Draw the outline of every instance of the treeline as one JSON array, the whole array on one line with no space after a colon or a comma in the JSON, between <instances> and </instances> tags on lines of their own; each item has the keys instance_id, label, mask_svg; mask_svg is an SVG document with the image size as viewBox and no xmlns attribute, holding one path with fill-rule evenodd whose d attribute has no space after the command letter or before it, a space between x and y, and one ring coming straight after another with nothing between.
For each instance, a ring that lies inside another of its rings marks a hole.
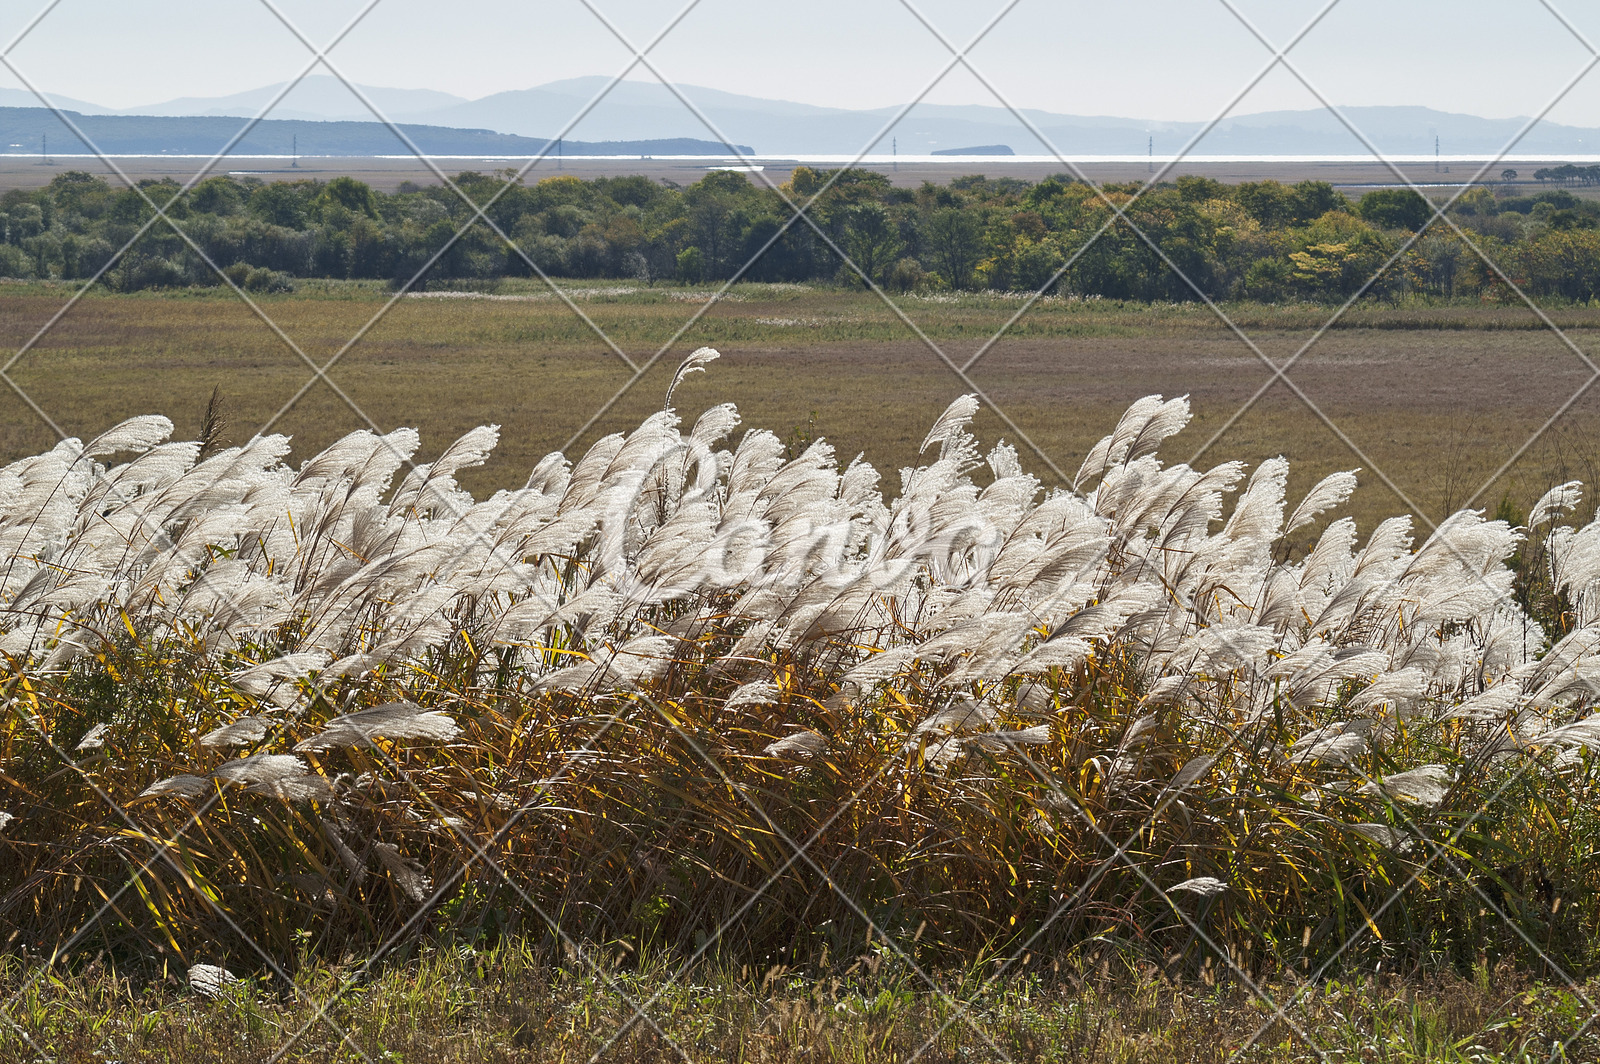
<instances>
[{"instance_id":1,"label":"treeline","mask_svg":"<svg viewBox=\"0 0 1600 1064\"><path fill-rule=\"evenodd\" d=\"M1192 175L1134 197L1138 184L1103 186L1161 254L1113 214L1091 187L1062 176L1034 182L973 176L914 189L894 188L882 174L855 169L833 174L800 166L783 190L798 202L822 191L809 213L816 225L784 223L792 214L780 195L736 172L713 172L685 188L636 176L585 180L563 175L503 190L506 175L460 174L456 182L515 243L515 250L480 221L451 243L474 213L448 188L405 185L388 195L346 176L325 182L210 177L180 199L170 212L189 238L236 281L254 291L289 290L299 278L369 278L404 283L425 269L420 285L532 275L689 283L729 279L860 283L828 244L837 243L873 281L893 290L1035 290L1133 300L1189 300L1197 295L1165 258L1209 298L1339 300L1359 290L1431 215L1427 202L1410 190L1376 189L1353 201L1325 182L1224 184ZM1477 187L1458 200L1451 214L1500 268L1492 269L1445 226L1436 224L1370 288L1376 295L1506 296L1506 277L1535 295L1588 301L1600 293L1600 204L1558 189L1520 197ZM87 173L67 171L43 188L0 195L0 277L74 279L94 276L152 215L142 196ZM219 283L205 263L168 225L155 223L100 278L115 291ZM143 189L162 204L179 190L172 182L149 181Z\"/></svg>"}]
</instances>

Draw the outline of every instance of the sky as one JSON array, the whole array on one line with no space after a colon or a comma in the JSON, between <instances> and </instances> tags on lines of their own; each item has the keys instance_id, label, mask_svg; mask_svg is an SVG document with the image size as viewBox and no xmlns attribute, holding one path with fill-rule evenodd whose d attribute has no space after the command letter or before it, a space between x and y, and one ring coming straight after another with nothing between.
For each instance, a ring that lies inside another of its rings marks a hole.
<instances>
[{"instance_id":1,"label":"sky","mask_svg":"<svg viewBox=\"0 0 1600 1064\"><path fill-rule=\"evenodd\" d=\"M59 0L6 57L44 90L111 107L130 107L178 97L223 95L291 79L313 58L275 11L320 48L367 9L328 56L348 77L367 85L436 89L472 98L581 75L617 75L634 57L617 33L642 47L677 19L648 56L668 80L763 97L858 109L898 105L922 92L951 61L950 50L923 20L959 48L992 23L968 55L982 78L958 67L945 75L925 98L941 104L995 104L997 93L1016 105L1062 113L1167 120L1206 120L1226 107L1273 57L1244 21L1281 45L1321 12L1322 16L1288 57L1328 100L1343 106L1407 104L1497 118L1539 113L1594 56L1582 39L1600 43L1600 4L1527 0L1099 0L630 0L238 0ZM1314 94L1279 66L1232 106L1232 113L1319 107ZM1600 127L1600 68L1595 68L1548 114L1552 121ZM9 0L0 7L0 48L5 48L46 5L46 0ZM10 71L0 68L0 87L23 87ZM652 80L652 71L636 66L628 77Z\"/></svg>"}]
</instances>

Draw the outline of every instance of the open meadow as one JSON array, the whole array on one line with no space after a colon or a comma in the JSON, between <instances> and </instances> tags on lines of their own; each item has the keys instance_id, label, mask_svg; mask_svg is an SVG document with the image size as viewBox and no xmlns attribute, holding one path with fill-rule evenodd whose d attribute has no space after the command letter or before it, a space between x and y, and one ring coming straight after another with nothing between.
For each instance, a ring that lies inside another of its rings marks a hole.
<instances>
[{"instance_id":1,"label":"open meadow","mask_svg":"<svg viewBox=\"0 0 1600 1064\"><path fill-rule=\"evenodd\" d=\"M516 486L549 451L582 448L656 410L673 368L693 348L712 344L724 354L715 377L689 381L684 396L696 405L736 401L747 422L794 440L825 436L846 457L859 453L884 470L911 465L923 428L957 395L976 390L987 400L975 423L981 438L1015 443L1024 466L1050 484L1071 472L1132 400L1148 394L1191 395L1195 420L1171 446L1200 462L1291 458L1291 495L1336 469L1363 468L1349 511L1366 530L1382 518L1413 509L1424 524L1466 503L1494 511L1504 497L1523 510L1550 485L1600 474L1600 394L1582 389L1600 346L1600 308L1550 310L1578 354L1523 305L1357 304L1287 373L1305 399L1280 381L1245 406L1273 377L1260 355L1279 363L1295 354L1333 314L1322 304L1226 305L1245 342L1201 304L1153 305L1045 298L987 347L1024 302L997 292L895 296L905 321L868 292L796 285L739 284L708 309L714 288L570 281L563 288L594 329L538 281L502 281L476 292L436 290L409 296L379 316L390 294L378 283L309 282L294 294L256 297L301 355L224 289L86 297L10 370L15 380L65 432L87 438L128 416L156 411L173 418L180 438L196 432L213 388L220 388L234 443L265 427L294 436L294 453L305 457L357 428L417 427L428 451L482 423L503 425L503 442L485 466L463 476L473 491ZM34 282L5 284L0 302L0 343L15 351L62 306L73 287ZM0 461L35 452L53 442L53 431L12 394L0 394ZM321 365L343 351L328 375L357 409L317 382L306 358ZM633 373L595 328L638 366L663 358L625 393ZM958 367L985 350L964 381L934 348Z\"/></svg>"}]
</instances>

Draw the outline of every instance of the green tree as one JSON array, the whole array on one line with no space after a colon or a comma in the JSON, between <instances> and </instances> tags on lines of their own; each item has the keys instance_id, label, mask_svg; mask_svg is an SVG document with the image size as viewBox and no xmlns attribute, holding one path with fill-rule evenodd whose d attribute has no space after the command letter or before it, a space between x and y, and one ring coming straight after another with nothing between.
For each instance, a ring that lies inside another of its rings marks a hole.
<instances>
[{"instance_id":1,"label":"green tree","mask_svg":"<svg viewBox=\"0 0 1600 1064\"><path fill-rule=\"evenodd\" d=\"M1349 209L1349 200L1328 182L1307 180L1293 186L1291 194L1291 213L1295 222L1302 223L1314 221L1330 211Z\"/></svg>"},{"instance_id":2,"label":"green tree","mask_svg":"<svg viewBox=\"0 0 1600 1064\"><path fill-rule=\"evenodd\" d=\"M888 211L881 204L868 202L856 205L846 214L844 249L864 275L875 283L884 284L887 271L898 260L903 244Z\"/></svg>"},{"instance_id":3,"label":"green tree","mask_svg":"<svg viewBox=\"0 0 1600 1064\"><path fill-rule=\"evenodd\" d=\"M274 225L295 229L304 228L312 186L312 182L274 182L255 189L249 196L248 210L257 217Z\"/></svg>"},{"instance_id":4,"label":"green tree","mask_svg":"<svg viewBox=\"0 0 1600 1064\"><path fill-rule=\"evenodd\" d=\"M356 215L364 215L370 218L377 218L378 214L375 197L372 189L367 184L347 176L339 176L328 182L312 202L312 211L321 217L335 206Z\"/></svg>"},{"instance_id":5,"label":"green tree","mask_svg":"<svg viewBox=\"0 0 1600 1064\"><path fill-rule=\"evenodd\" d=\"M1189 202L1199 203L1225 197L1228 189L1221 182L1198 175L1184 175L1177 178L1176 187L1181 198Z\"/></svg>"},{"instance_id":6,"label":"green tree","mask_svg":"<svg viewBox=\"0 0 1600 1064\"><path fill-rule=\"evenodd\" d=\"M676 257L676 267L677 277L680 283L686 285L699 282L703 278L705 266L704 256L698 247L692 245L681 250Z\"/></svg>"},{"instance_id":7,"label":"green tree","mask_svg":"<svg viewBox=\"0 0 1600 1064\"><path fill-rule=\"evenodd\" d=\"M1419 230L1433 214L1432 207L1419 193L1408 189L1379 189L1366 193L1359 202L1358 212L1363 219L1382 229L1401 229L1413 231Z\"/></svg>"},{"instance_id":8,"label":"green tree","mask_svg":"<svg viewBox=\"0 0 1600 1064\"><path fill-rule=\"evenodd\" d=\"M1296 216L1296 205L1294 191L1273 179L1259 182L1240 184L1235 191L1235 198L1248 215L1264 228L1271 229L1280 228L1290 223Z\"/></svg>"},{"instance_id":9,"label":"green tree","mask_svg":"<svg viewBox=\"0 0 1600 1064\"><path fill-rule=\"evenodd\" d=\"M974 269L983 256L982 224L975 211L954 207L935 210L923 230L923 242L926 249L925 258L953 289L971 288Z\"/></svg>"}]
</instances>

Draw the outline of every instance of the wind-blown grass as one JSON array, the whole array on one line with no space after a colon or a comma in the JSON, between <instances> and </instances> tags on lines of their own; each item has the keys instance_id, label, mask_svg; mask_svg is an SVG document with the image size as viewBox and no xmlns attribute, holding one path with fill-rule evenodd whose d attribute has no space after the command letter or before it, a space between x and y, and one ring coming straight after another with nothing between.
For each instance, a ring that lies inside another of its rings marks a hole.
<instances>
[{"instance_id":1,"label":"wind-blown grass","mask_svg":"<svg viewBox=\"0 0 1600 1064\"><path fill-rule=\"evenodd\" d=\"M879 935L925 962L1130 948L1176 968L1307 969L1337 959L1470 966L1502 954L1588 967L1596 940L1594 698L1600 630L1600 524L1572 527L1578 485L1550 491L1520 528L1462 511L1417 547L1408 518L1389 519L1361 540L1349 519L1326 520L1356 486L1338 473L1290 505L1284 460L1198 470L1159 461L1159 445L1189 420L1186 399L1141 399L1082 464L1072 489L1043 490L1004 442L983 453L968 427L978 403L961 398L937 421L888 505L870 465L840 465L822 440L792 459L770 432L744 432L731 405L704 411L687 431L668 407L574 461L551 454L518 489L475 500L455 477L488 456L499 429L478 428L418 467L416 432L355 433L294 469L280 436L232 447L166 442L171 422L150 416L0 469L0 647L5 663L0 742L0 931L11 950L289 966L304 956L368 955L425 934L525 934L761 964L825 965ZM1323 529L1310 553L1292 560L1288 536ZM716 358L703 348L673 381Z\"/></svg>"}]
</instances>

